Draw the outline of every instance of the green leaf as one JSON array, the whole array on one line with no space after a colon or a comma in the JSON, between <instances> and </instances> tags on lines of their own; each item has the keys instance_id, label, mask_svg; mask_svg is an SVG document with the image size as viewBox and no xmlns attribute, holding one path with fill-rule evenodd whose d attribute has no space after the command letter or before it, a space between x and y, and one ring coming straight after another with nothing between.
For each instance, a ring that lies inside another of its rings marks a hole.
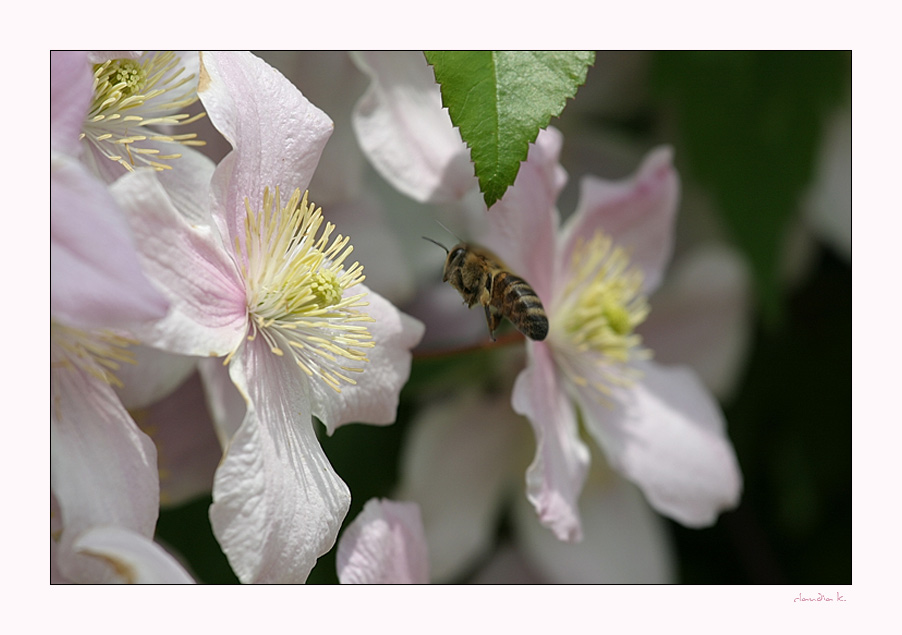
<instances>
[{"instance_id":1,"label":"green leaf","mask_svg":"<svg viewBox=\"0 0 902 635\"><path fill-rule=\"evenodd\" d=\"M594 63L595 52L486 51L425 51L426 59L434 68L436 78L441 87L443 105L448 108L452 121L470 148L477 178L487 206L491 207L514 181L519 170L520 162L526 159L529 145L549 123L552 117L561 114L567 99L575 96L578 87L584 83L588 67Z\"/></svg>"},{"instance_id":2,"label":"green leaf","mask_svg":"<svg viewBox=\"0 0 902 635\"><path fill-rule=\"evenodd\" d=\"M798 213L800 198L811 178L824 121L850 88L850 56L845 52L757 52L669 52L655 55L653 77L661 103L675 113L679 129L678 156L684 157L690 174L709 189L715 199L733 239L750 260L763 313L772 324L782 315L781 256L788 224Z\"/></svg>"}]
</instances>

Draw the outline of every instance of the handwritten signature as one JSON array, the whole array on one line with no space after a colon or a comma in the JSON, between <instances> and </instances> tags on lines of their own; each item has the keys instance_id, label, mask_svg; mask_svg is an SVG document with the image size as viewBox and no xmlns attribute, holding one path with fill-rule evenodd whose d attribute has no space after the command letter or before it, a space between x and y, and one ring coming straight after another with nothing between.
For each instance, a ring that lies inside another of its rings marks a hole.
<instances>
[{"instance_id":1,"label":"handwritten signature","mask_svg":"<svg viewBox=\"0 0 902 635\"><path fill-rule=\"evenodd\" d=\"M804 597L801 593L796 597L794 598L793 602L842 602L847 601L837 592L835 598L827 596L819 592L816 597Z\"/></svg>"}]
</instances>

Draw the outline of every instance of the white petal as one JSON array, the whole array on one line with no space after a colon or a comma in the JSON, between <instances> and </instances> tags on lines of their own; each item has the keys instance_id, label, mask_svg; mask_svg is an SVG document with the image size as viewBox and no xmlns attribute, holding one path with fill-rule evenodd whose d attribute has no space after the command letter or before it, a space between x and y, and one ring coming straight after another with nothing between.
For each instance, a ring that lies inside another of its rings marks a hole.
<instances>
[{"instance_id":1,"label":"white petal","mask_svg":"<svg viewBox=\"0 0 902 635\"><path fill-rule=\"evenodd\" d=\"M534 428L536 440L536 455L526 474L527 496L535 508L540 521L552 530L561 541L578 542L582 537L577 500L584 483L589 463L589 451L579 437L576 415L569 398L561 386L549 348L542 342L528 343L530 358L527 368L517 377L512 397L512 404L515 411L526 416Z\"/></svg>"},{"instance_id":2,"label":"white petal","mask_svg":"<svg viewBox=\"0 0 902 635\"><path fill-rule=\"evenodd\" d=\"M232 145L234 150L219 163L213 177L214 213L221 221L230 246L236 236L243 235L243 226L246 215L245 198L249 199L252 209L259 209L262 205L264 189L279 187L285 199L298 187L302 192L307 189L333 127L331 119L302 95L283 75L259 58L247 52L204 52L202 56L198 94L213 124Z\"/></svg>"},{"instance_id":3,"label":"white petal","mask_svg":"<svg viewBox=\"0 0 902 635\"><path fill-rule=\"evenodd\" d=\"M652 362L639 366L645 376L631 387L618 393L616 406L611 408L599 403L584 391L580 392L580 402L588 429L605 452L611 466L639 486L652 506L659 512L689 527L695 528L713 525L720 513L738 505L742 487L742 478L734 451L725 431L725 422L719 406L694 373L687 368L658 366Z\"/></svg>"},{"instance_id":4,"label":"white petal","mask_svg":"<svg viewBox=\"0 0 902 635\"><path fill-rule=\"evenodd\" d=\"M402 458L398 499L414 501L420 505L429 551L430 566L433 582L444 583L456 580L486 554L492 542L502 508L503 495L522 479L521 455L527 457L531 450L528 429L524 421L512 411L506 397L499 395L491 397L471 390L453 398L431 403L411 423Z\"/></svg>"},{"instance_id":5,"label":"white petal","mask_svg":"<svg viewBox=\"0 0 902 635\"><path fill-rule=\"evenodd\" d=\"M672 253L675 218L680 194L679 178L672 164L672 148L660 147L650 152L634 175L621 181L609 181L590 176L584 177L580 183L580 202L576 212L566 223L561 237L562 255L561 262L566 266L571 260L572 252L579 238L589 239L599 229L613 238L615 243L629 249L632 263L639 266L645 274L644 291L649 294L659 284Z\"/></svg>"},{"instance_id":6,"label":"white petal","mask_svg":"<svg viewBox=\"0 0 902 635\"><path fill-rule=\"evenodd\" d=\"M338 577L342 584L425 584L429 582L429 570L426 544L419 509L415 503L390 501L385 499L370 499L363 510L344 532L339 542L337 556Z\"/></svg>"},{"instance_id":7,"label":"white petal","mask_svg":"<svg viewBox=\"0 0 902 635\"><path fill-rule=\"evenodd\" d=\"M701 378L712 392L722 400L728 399L736 387L750 342L751 332L751 277L746 263L736 251L729 247L714 244L695 249L676 262L661 288L650 299L652 309L648 318L637 330L643 338L643 345L652 350L656 361L665 364L684 364L690 366Z\"/></svg>"},{"instance_id":8,"label":"white petal","mask_svg":"<svg viewBox=\"0 0 902 635\"><path fill-rule=\"evenodd\" d=\"M346 423L357 422L376 424L389 424L395 421L400 390L409 378L412 355L410 351L422 338L424 327L419 321L399 311L389 302L370 290L367 295L368 306L365 311L376 320L366 324L376 345L367 352L368 363L363 364L363 373L350 373L357 385L343 384L339 394L317 377L312 378L310 383L313 402L313 414L322 421L331 435L338 426ZM368 291L364 285L357 285L347 292L356 294Z\"/></svg>"},{"instance_id":9,"label":"white petal","mask_svg":"<svg viewBox=\"0 0 902 635\"><path fill-rule=\"evenodd\" d=\"M77 552L90 556L111 567L120 582L135 584L193 584L194 580L177 561L160 546L142 535L119 527L96 527L80 535L73 546Z\"/></svg>"},{"instance_id":10,"label":"white petal","mask_svg":"<svg viewBox=\"0 0 902 635\"><path fill-rule=\"evenodd\" d=\"M110 188L126 215L137 240L143 268L171 303L170 312L164 319L134 331L144 343L174 352L202 356L222 356L235 349L245 334L247 317L246 294L239 272L223 245L215 228L203 225L191 225L175 208L153 172L148 170L140 170L122 177Z\"/></svg>"},{"instance_id":11,"label":"white petal","mask_svg":"<svg viewBox=\"0 0 902 635\"><path fill-rule=\"evenodd\" d=\"M305 387L306 376L292 361L272 355L267 346L259 340L242 346L231 362L230 373L239 390L248 397L247 414L243 423L232 439L215 477L210 515L214 533L238 578L245 583L300 583L305 581L317 558L331 549L350 503L349 489L337 476L325 456L314 433Z\"/></svg>"},{"instance_id":12,"label":"white petal","mask_svg":"<svg viewBox=\"0 0 902 635\"><path fill-rule=\"evenodd\" d=\"M570 544L559 541L537 522L531 508L518 500L514 511L516 539L531 566L543 579L560 584L661 584L674 582L674 560L667 530L663 520L651 510L641 494L632 484L609 472L605 477L599 474L607 468L592 470L580 500L580 511L584 536L583 541L577 544Z\"/></svg>"},{"instance_id":13,"label":"white petal","mask_svg":"<svg viewBox=\"0 0 902 635\"><path fill-rule=\"evenodd\" d=\"M96 525L115 525L152 537L159 509L159 489L156 449L151 441L135 424L109 385L76 368L51 367L51 487L59 504L63 532L61 537L58 566L60 571L68 580L89 582L104 577L102 567L79 556L72 551L72 542L83 531Z\"/></svg>"},{"instance_id":14,"label":"white petal","mask_svg":"<svg viewBox=\"0 0 902 635\"><path fill-rule=\"evenodd\" d=\"M440 90L422 52L407 51L403 52L371 52L355 54L353 59L371 79L370 87L357 104L352 120L361 148L377 171L400 191L420 202L441 203L459 200L470 190L477 186L467 149L442 104Z\"/></svg>"}]
</instances>

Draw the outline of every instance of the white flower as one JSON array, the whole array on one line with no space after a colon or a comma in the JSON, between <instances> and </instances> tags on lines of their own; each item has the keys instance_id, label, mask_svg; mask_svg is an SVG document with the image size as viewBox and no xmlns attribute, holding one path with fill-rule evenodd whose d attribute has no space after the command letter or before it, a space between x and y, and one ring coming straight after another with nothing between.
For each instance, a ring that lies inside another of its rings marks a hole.
<instances>
[{"instance_id":1,"label":"white flower","mask_svg":"<svg viewBox=\"0 0 902 635\"><path fill-rule=\"evenodd\" d=\"M386 425L394 420L399 391L409 375L410 349L421 338L423 326L362 285L362 267L348 258L352 248L347 237L337 234L304 192L333 126L327 116L310 103L281 74L246 52L203 54L198 92L213 123L233 146L207 182L197 183L192 215L176 208L151 171L136 171L117 182L113 188L139 239L144 267L174 306L166 318L137 333L148 344L187 355L225 356L229 374L203 371L213 402L211 409L226 453L214 479L211 519L216 536L242 582L297 582L305 580L316 559L331 548L349 504L349 492L329 464L315 436L310 415L318 417L330 431L352 420ZM214 402L228 394L227 380L235 385L246 403L245 413Z\"/></svg>"}]
</instances>

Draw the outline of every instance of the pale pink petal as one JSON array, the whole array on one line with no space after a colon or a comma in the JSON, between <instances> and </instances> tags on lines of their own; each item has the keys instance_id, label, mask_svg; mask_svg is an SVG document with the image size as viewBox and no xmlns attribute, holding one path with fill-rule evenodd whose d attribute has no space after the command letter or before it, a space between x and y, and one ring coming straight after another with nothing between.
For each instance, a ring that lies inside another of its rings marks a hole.
<instances>
[{"instance_id":1,"label":"pale pink petal","mask_svg":"<svg viewBox=\"0 0 902 635\"><path fill-rule=\"evenodd\" d=\"M732 445L726 435L724 418L719 406L694 373L685 367L665 367L650 362L638 365L644 376L634 386L617 392L615 406L600 404L586 389L579 391L579 400L587 428L604 451L612 467L640 487L654 509L688 527L696 528L712 525L720 513L737 506L742 488L742 477Z\"/></svg>"},{"instance_id":2,"label":"pale pink petal","mask_svg":"<svg viewBox=\"0 0 902 635\"><path fill-rule=\"evenodd\" d=\"M615 243L629 250L632 263L639 266L644 273L644 291L650 294L658 285L672 254L674 227L680 191L679 178L672 164L672 148L660 147L650 152L634 176L621 181L610 181L588 176L581 181L580 200L577 210L565 225L561 240L561 263L566 268L570 263L574 247L579 239L590 239L598 229L612 237Z\"/></svg>"},{"instance_id":3,"label":"pale pink petal","mask_svg":"<svg viewBox=\"0 0 902 635\"><path fill-rule=\"evenodd\" d=\"M695 249L676 262L664 283L650 299L652 309L647 320L636 330L643 338L643 345L653 351L655 360L664 364L686 364L696 372L708 388L720 399L729 399L737 385L750 342L752 325L751 300L751 277L746 263L736 251L726 246L709 245Z\"/></svg>"},{"instance_id":4,"label":"pale pink petal","mask_svg":"<svg viewBox=\"0 0 902 635\"><path fill-rule=\"evenodd\" d=\"M174 391L165 398L147 407L132 411L135 421L152 439L158 450L158 464L160 483L160 501L162 506L177 506L212 490L214 473L222 457L222 447L218 441L208 409L202 383L196 371Z\"/></svg>"},{"instance_id":5,"label":"pale pink petal","mask_svg":"<svg viewBox=\"0 0 902 635\"><path fill-rule=\"evenodd\" d=\"M148 537L153 535L159 507L159 490L156 449L149 437L139 430L109 385L79 368L51 363L51 487L59 505L62 529L58 557L59 572L68 579L77 582L91 582L103 577L102 566L77 555L72 549L72 543L84 530L99 525L113 525L129 529Z\"/></svg>"},{"instance_id":6,"label":"pale pink petal","mask_svg":"<svg viewBox=\"0 0 902 635\"><path fill-rule=\"evenodd\" d=\"M50 148L76 157L80 152L79 136L93 96L93 79L86 51L51 51L50 115Z\"/></svg>"},{"instance_id":7,"label":"pale pink petal","mask_svg":"<svg viewBox=\"0 0 902 635\"><path fill-rule=\"evenodd\" d=\"M343 533L338 545L337 566L339 581L343 584L427 584L429 580L429 567L426 543L418 506L414 503L392 501L385 499L370 499L365 505L363 510Z\"/></svg>"},{"instance_id":8,"label":"pale pink petal","mask_svg":"<svg viewBox=\"0 0 902 635\"><path fill-rule=\"evenodd\" d=\"M245 583L300 583L305 581L318 558L332 548L350 503L349 489L335 473L322 450L313 429L305 386L306 377L291 360L274 356L261 339L241 346L230 364L230 373L238 388L248 399L246 419L232 439L215 477L210 515L214 533L239 580Z\"/></svg>"},{"instance_id":9,"label":"pale pink petal","mask_svg":"<svg viewBox=\"0 0 902 635\"><path fill-rule=\"evenodd\" d=\"M533 427L536 439L536 455L526 474L527 496L534 507L542 524L550 528L561 541L577 542L583 538L577 501L585 480L589 463L589 450L579 437L576 414L557 374L551 351L544 342L532 342L527 345L530 357L527 367L517 378L512 395L512 404L515 411L526 416Z\"/></svg>"},{"instance_id":10,"label":"pale pink petal","mask_svg":"<svg viewBox=\"0 0 902 635\"><path fill-rule=\"evenodd\" d=\"M311 103L280 73L257 57L247 52L204 52L201 56L201 73L198 94L213 124L232 145L233 151L220 162L213 177L214 215L218 216L229 245L234 245L234 237L243 235L243 225L246 217L245 198L249 200L252 210L262 207L264 189L269 186L271 193L277 186L286 198L298 187L303 192L308 186L333 127L331 119Z\"/></svg>"},{"instance_id":11,"label":"pale pink petal","mask_svg":"<svg viewBox=\"0 0 902 635\"><path fill-rule=\"evenodd\" d=\"M51 199L51 314L62 323L81 328L121 327L160 318L166 314L168 303L161 293L153 286L142 271L132 234L115 201L105 186L91 174L76 160L61 154L51 152Z\"/></svg>"},{"instance_id":12,"label":"pale pink petal","mask_svg":"<svg viewBox=\"0 0 902 635\"><path fill-rule=\"evenodd\" d=\"M134 357L135 364L123 364L115 375L123 385L115 389L124 406L130 410L144 408L168 396L186 380L196 369L197 358L171 353L158 349L137 345L129 349Z\"/></svg>"},{"instance_id":13,"label":"pale pink petal","mask_svg":"<svg viewBox=\"0 0 902 635\"><path fill-rule=\"evenodd\" d=\"M422 52L409 51L355 53L353 58L361 70L371 78L370 87L357 104L352 121L361 148L375 169L401 192L420 202L443 203L458 200L477 185L468 151L442 103L440 89Z\"/></svg>"},{"instance_id":14,"label":"pale pink petal","mask_svg":"<svg viewBox=\"0 0 902 635\"><path fill-rule=\"evenodd\" d=\"M484 239L486 246L490 247L512 271L526 279L544 302L550 302L552 292L555 246L560 216L555 206L557 198L566 182L566 174L558 161L563 138L558 130L550 128L540 132L535 143L531 145L527 161L521 164L516 181L500 200L487 212L488 230Z\"/></svg>"},{"instance_id":15,"label":"pale pink petal","mask_svg":"<svg viewBox=\"0 0 902 635\"><path fill-rule=\"evenodd\" d=\"M448 399L430 402L411 423L402 456L398 499L416 502L420 507L428 546L432 581L440 583L453 582L470 569L487 553L494 539L505 493L522 480L522 471L532 449L526 422L513 412L506 396L501 393L491 396L469 390Z\"/></svg>"},{"instance_id":16,"label":"pale pink petal","mask_svg":"<svg viewBox=\"0 0 902 635\"><path fill-rule=\"evenodd\" d=\"M142 535L120 527L107 526L93 528L80 535L73 546L76 551L94 559L110 568L118 582L133 584L193 584L194 580L177 560L159 545Z\"/></svg>"},{"instance_id":17,"label":"pale pink petal","mask_svg":"<svg viewBox=\"0 0 902 635\"><path fill-rule=\"evenodd\" d=\"M343 384L339 393L315 377L310 382L313 414L324 424L330 434L339 426L346 423L358 422L376 424L389 424L395 421L400 390L409 378L412 355L411 350L423 337L424 327L421 322L401 312L385 299L370 290L367 295L368 306L365 310L376 321L365 323L372 336L375 346L367 351L368 362L359 365L364 369L362 373L350 373L357 385ZM368 291L364 285L358 285L345 292L354 295Z\"/></svg>"},{"instance_id":18,"label":"pale pink petal","mask_svg":"<svg viewBox=\"0 0 902 635\"><path fill-rule=\"evenodd\" d=\"M532 569L549 582L564 584L665 584L674 582L675 564L666 524L649 506L636 487L610 472L605 468L593 468L580 498L580 509L584 538L579 544L567 544L558 540L536 521L534 512L524 501L515 502L514 519L516 541Z\"/></svg>"},{"instance_id":19,"label":"pale pink petal","mask_svg":"<svg viewBox=\"0 0 902 635\"><path fill-rule=\"evenodd\" d=\"M203 356L222 356L235 349L245 334L247 317L246 294L243 282L234 262L225 250L214 227L202 225L192 225L175 209L153 171L140 170L124 176L110 188L125 213L137 238L143 267L172 304L171 310L164 319L135 331L145 344L184 354Z\"/></svg>"}]
</instances>

